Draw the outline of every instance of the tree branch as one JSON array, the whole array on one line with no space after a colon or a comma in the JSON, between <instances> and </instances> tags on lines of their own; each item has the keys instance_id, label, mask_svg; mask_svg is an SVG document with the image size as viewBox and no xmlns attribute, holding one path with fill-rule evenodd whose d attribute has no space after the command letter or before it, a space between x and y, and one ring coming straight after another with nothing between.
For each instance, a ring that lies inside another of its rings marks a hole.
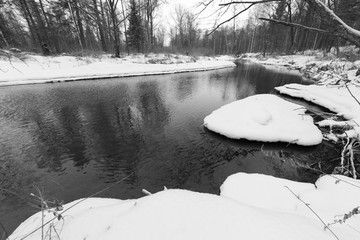
<instances>
[{"instance_id":1,"label":"tree branch","mask_svg":"<svg viewBox=\"0 0 360 240\"><path fill-rule=\"evenodd\" d=\"M230 21L238 16L242 13L246 11L250 8L255 5L254 3L250 5L241 11L237 13L232 17L224 21L219 24L208 34L206 35L211 35L213 33L221 26Z\"/></svg>"},{"instance_id":2,"label":"tree branch","mask_svg":"<svg viewBox=\"0 0 360 240\"><path fill-rule=\"evenodd\" d=\"M276 2L283 1L285 0L263 0L259 1L234 1L227 3L220 3L219 6L225 6L235 4L258 4L272 2Z\"/></svg>"},{"instance_id":3,"label":"tree branch","mask_svg":"<svg viewBox=\"0 0 360 240\"><path fill-rule=\"evenodd\" d=\"M291 27L293 26L296 27L304 28L310 30L320 32L325 34L336 35L338 35L332 32L331 32L321 29L310 27L303 25L291 22L287 22L279 20L274 19L264 18L260 17L259 20L267 21Z\"/></svg>"}]
</instances>

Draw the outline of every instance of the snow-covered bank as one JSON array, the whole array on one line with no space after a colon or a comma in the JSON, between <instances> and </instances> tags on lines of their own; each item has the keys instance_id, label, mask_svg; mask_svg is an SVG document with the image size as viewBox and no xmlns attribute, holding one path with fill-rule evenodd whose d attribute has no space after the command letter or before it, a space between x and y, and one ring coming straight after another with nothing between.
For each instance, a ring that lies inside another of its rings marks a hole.
<instances>
[{"instance_id":1,"label":"snow-covered bank","mask_svg":"<svg viewBox=\"0 0 360 240\"><path fill-rule=\"evenodd\" d=\"M329 227L339 239L356 239L360 237L358 229L360 225L360 219L359 215L352 216L343 223L331 224L335 221L343 219L344 215L354 209L358 205L360 181L341 176L323 176L314 184L299 183L264 175L239 173L228 178L221 187L221 196L182 190L167 190L148 196L132 200L125 200L92 198L82 201L78 200L65 205L59 221L51 212L44 211L44 219L41 212L37 213L21 224L10 237L9 240L20 239L25 236L29 239L59 239L64 240L89 239L116 239L120 237L124 239L152 239L157 240L164 239L197 239L234 239L301 240L306 239L310 240L335 239L329 229L324 230L324 224L299 199L307 203ZM51 220L49 224L29 235L32 231L41 226L41 222Z\"/></svg>"},{"instance_id":2,"label":"snow-covered bank","mask_svg":"<svg viewBox=\"0 0 360 240\"><path fill-rule=\"evenodd\" d=\"M334 112L348 120L349 121L335 121L332 119L327 119L319 123L320 126L330 126L328 127L337 126L350 127L350 130L348 130L343 133L335 135L331 133L326 136L330 139L335 140L339 137L343 138L347 138L347 137L360 139L360 87L353 85L346 86L332 85L311 85L307 86L296 84L290 84L276 88L280 93L289 95L293 97L303 98L304 99L326 108Z\"/></svg>"},{"instance_id":3,"label":"snow-covered bank","mask_svg":"<svg viewBox=\"0 0 360 240\"><path fill-rule=\"evenodd\" d=\"M213 131L230 138L237 139L244 139L256 141L271 142L287 142L295 144L307 146L320 144L322 140L322 135L320 130L313 124L313 120L311 116L305 115L306 108L297 104L291 103L271 94L262 94L248 97L244 99L233 102L222 107L214 111L204 119L204 126Z\"/></svg>"},{"instance_id":4,"label":"snow-covered bank","mask_svg":"<svg viewBox=\"0 0 360 240\"><path fill-rule=\"evenodd\" d=\"M302 98L308 101L312 102L316 104L324 107L330 110L347 119L352 119L360 116L360 105L355 99L360 97L360 88L355 86L351 85L347 87L343 86L330 85L326 86L318 85L309 85L291 84L287 84L287 85L274 88L281 93L296 97Z\"/></svg>"},{"instance_id":5,"label":"snow-covered bank","mask_svg":"<svg viewBox=\"0 0 360 240\"><path fill-rule=\"evenodd\" d=\"M360 86L360 78L356 76L356 72L360 69L360 60L352 62L342 58L336 58L334 55L326 56L321 52L309 52L308 55L304 54L274 56L268 56L264 57L260 54L246 54L242 56L238 60L242 61L246 60L255 63L261 64L271 68L280 66L288 69L300 71L304 77L315 81L319 84L338 84L342 80L347 79Z\"/></svg>"},{"instance_id":6,"label":"snow-covered bank","mask_svg":"<svg viewBox=\"0 0 360 240\"><path fill-rule=\"evenodd\" d=\"M83 58L79 57L65 56L46 57L33 55L26 55L15 57L9 54L10 58L4 56L0 58L0 86L26 84L47 83L106 78L124 77L148 75L155 75L188 72L212 70L236 66L229 58L201 58L197 59L184 56L172 56L160 58L158 55L145 57L144 55L127 56L121 59L116 59L108 57L94 58L89 57Z\"/></svg>"},{"instance_id":7,"label":"snow-covered bank","mask_svg":"<svg viewBox=\"0 0 360 240\"><path fill-rule=\"evenodd\" d=\"M240 58L253 62L271 66L284 66L291 69L297 69L302 73L305 78L309 78L317 83L314 85L306 86L298 84L289 84L276 88L280 93L303 99L329 109L338 115L343 117L348 121L339 121L335 119L326 119L318 124L323 127L326 126L330 127L330 133L324 133L325 138L336 141L340 138L353 138L360 139L360 75L356 76L360 69L360 60L351 62L343 58L337 58L333 55L325 56L320 52L313 52L309 55L295 55L268 57L263 57L258 54L249 54ZM331 129L333 126L344 127L344 132L334 134ZM349 50L355 52L354 48Z\"/></svg>"}]
</instances>

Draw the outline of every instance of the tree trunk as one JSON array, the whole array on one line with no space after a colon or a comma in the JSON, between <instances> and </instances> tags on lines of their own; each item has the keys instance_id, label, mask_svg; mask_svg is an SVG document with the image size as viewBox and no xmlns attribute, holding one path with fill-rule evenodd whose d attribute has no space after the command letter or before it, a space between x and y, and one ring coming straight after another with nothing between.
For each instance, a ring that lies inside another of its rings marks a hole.
<instances>
[{"instance_id":1,"label":"tree trunk","mask_svg":"<svg viewBox=\"0 0 360 240\"><path fill-rule=\"evenodd\" d=\"M25 0L20 0L21 9L22 9L24 16L24 17L26 20L31 34L34 45L38 45L41 46L41 38L38 33L36 27L35 23L28 6Z\"/></svg>"},{"instance_id":2,"label":"tree trunk","mask_svg":"<svg viewBox=\"0 0 360 240\"><path fill-rule=\"evenodd\" d=\"M128 44L127 29L126 25L126 21L124 21L125 37L125 39L126 49L129 56L130 52ZM121 1L122 10L123 18L126 19L125 11L123 3L123 0L119 0Z\"/></svg>"},{"instance_id":3,"label":"tree trunk","mask_svg":"<svg viewBox=\"0 0 360 240\"><path fill-rule=\"evenodd\" d=\"M70 12L73 22L73 23L75 26L78 38L79 44L81 48L82 49L83 49L83 45L81 39L78 26L77 25L75 18L74 13L71 6L70 0L67 0L68 5Z\"/></svg>"},{"instance_id":4,"label":"tree trunk","mask_svg":"<svg viewBox=\"0 0 360 240\"><path fill-rule=\"evenodd\" d=\"M95 12L96 18L96 19L99 31L100 39L101 43L101 47L104 52L107 52L107 48L105 38L103 26L102 20L100 19L100 15L98 10L97 1L98 0L93 0L94 14Z\"/></svg>"},{"instance_id":5,"label":"tree trunk","mask_svg":"<svg viewBox=\"0 0 360 240\"><path fill-rule=\"evenodd\" d=\"M41 11L44 17L46 28L48 32L49 30L50 35L49 37L49 41L52 42L57 53L61 52L60 51L58 40L58 36L56 32L53 28L52 22L49 20L44 8L43 1L44 0L39 0L40 6Z\"/></svg>"},{"instance_id":6,"label":"tree trunk","mask_svg":"<svg viewBox=\"0 0 360 240\"><path fill-rule=\"evenodd\" d=\"M118 58L120 57L120 42L119 37L117 20L116 11L118 0L107 0L107 1L109 8L110 16L112 23L113 36L114 54L115 57Z\"/></svg>"},{"instance_id":7,"label":"tree trunk","mask_svg":"<svg viewBox=\"0 0 360 240\"><path fill-rule=\"evenodd\" d=\"M120 48L118 32L117 25L116 15L114 14L113 13L111 17L112 19L113 26L114 42L114 49L115 55L113 55L117 58L120 58Z\"/></svg>"},{"instance_id":8,"label":"tree trunk","mask_svg":"<svg viewBox=\"0 0 360 240\"><path fill-rule=\"evenodd\" d=\"M79 32L79 35L82 47L85 48L86 48L86 44L84 32L82 21L80 15L79 8L79 4L78 6L77 0L73 0L74 5L75 9L76 19Z\"/></svg>"},{"instance_id":9,"label":"tree trunk","mask_svg":"<svg viewBox=\"0 0 360 240\"><path fill-rule=\"evenodd\" d=\"M288 49L288 53L291 53L293 49L294 45L294 27L292 26L290 26L290 33L289 31L290 37L290 45ZM291 24L292 22L292 13L291 4L291 0L286 4L288 5L289 21Z\"/></svg>"},{"instance_id":10,"label":"tree trunk","mask_svg":"<svg viewBox=\"0 0 360 240\"><path fill-rule=\"evenodd\" d=\"M43 54L47 55L50 54L51 50L50 52L51 47L48 47L52 45L49 38L48 34L48 30L45 25L40 13L37 5L35 1L35 0L28 1L31 5L34 13L37 20L37 31L38 33L41 37L41 41L42 41L41 45L43 52Z\"/></svg>"}]
</instances>

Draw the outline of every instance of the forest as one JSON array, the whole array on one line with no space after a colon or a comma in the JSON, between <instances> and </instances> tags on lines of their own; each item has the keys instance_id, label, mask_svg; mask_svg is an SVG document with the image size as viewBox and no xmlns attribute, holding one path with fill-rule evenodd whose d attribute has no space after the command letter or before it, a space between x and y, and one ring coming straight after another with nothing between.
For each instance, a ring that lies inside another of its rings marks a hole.
<instances>
[{"instance_id":1,"label":"forest","mask_svg":"<svg viewBox=\"0 0 360 240\"><path fill-rule=\"evenodd\" d=\"M195 55L239 54L248 52L275 53L292 53L312 49L319 49L329 51L331 48L354 42L338 33L338 27L329 18L323 10L312 3L319 1L307 0L254 1L224 1L204 0L194 8L188 9L180 5L171 5L170 1L162 0L0 0L0 48L13 48L45 54L78 53L89 51L111 53L116 57L126 53L168 52ZM360 29L360 5L358 0L330 0L325 2L326 6L330 9L350 27L356 29ZM214 24L212 28L206 29L200 29L201 20L200 15L210 4L217 6L213 12ZM163 8L169 9L172 13L172 20L165 23L161 16L164 12ZM238 20L238 16L246 11L251 11L247 20ZM219 17L225 13L232 15L222 22Z\"/></svg>"}]
</instances>

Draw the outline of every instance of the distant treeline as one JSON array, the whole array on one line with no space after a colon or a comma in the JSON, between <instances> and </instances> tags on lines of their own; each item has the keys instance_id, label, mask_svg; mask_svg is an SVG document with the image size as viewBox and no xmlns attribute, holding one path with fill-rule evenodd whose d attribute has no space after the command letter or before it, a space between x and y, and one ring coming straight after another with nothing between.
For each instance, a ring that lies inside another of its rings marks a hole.
<instances>
[{"instance_id":1,"label":"distant treeline","mask_svg":"<svg viewBox=\"0 0 360 240\"><path fill-rule=\"evenodd\" d=\"M173 19L164 24L160 21L161 7L168 3L164 0L0 0L0 48L9 48L13 47L48 54L56 54L66 52L78 52L86 50L106 52L112 52L117 58L121 53L140 52L167 51L191 54L211 55L216 54L238 54L248 52L281 53L288 53L310 49L322 49L326 50L347 43L344 39L335 32L335 27L323 13L309 4L310 0L290 0L276 1L258 4L252 10L247 21L241 23L235 18L222 27L204 30L199 28L199 20L195 14L180 6L172 7ZM360 29L360 0L328 0L327 7L335 12L345 23L356 29ZM240 5L230 7L228 11L236 12L242 9ZM168 46L164 47L167 38L170 38ZM169 29L165 29L168 23L172 25ZM289 25L285 23L295 23L299 25ZM265 19L274 19L278 21L270 21Z\"/></svg>"}]
</instances>

